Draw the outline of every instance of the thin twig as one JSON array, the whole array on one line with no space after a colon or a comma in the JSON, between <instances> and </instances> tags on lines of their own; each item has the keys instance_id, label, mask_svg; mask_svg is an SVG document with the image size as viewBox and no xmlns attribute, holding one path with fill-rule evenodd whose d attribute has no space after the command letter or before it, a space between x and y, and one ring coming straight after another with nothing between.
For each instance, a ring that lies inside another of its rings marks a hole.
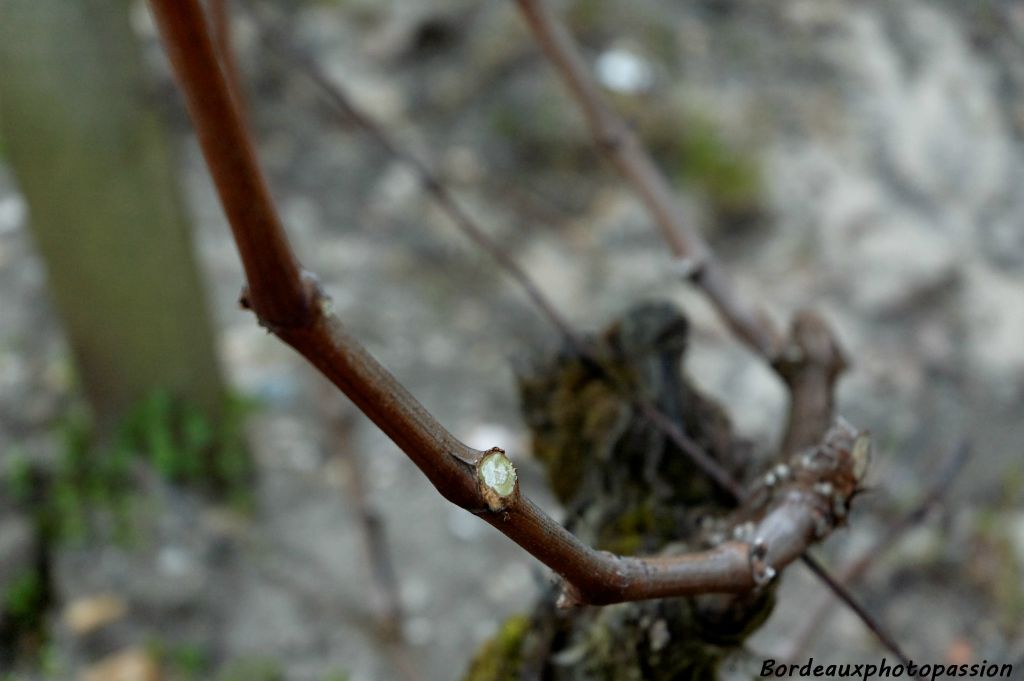
<instances>
[{"instance_id":1,"label":"thin twig","mask_svg":"<svg viewBox=\"0 0 1024 681\"><path fill-rule=\"evenodd\" d=\"M747 305L740 299L711 249L697 230L693 229L682 216L670 185L630 128L605 103L573 38L548 8L545 0L516 0L539 45L556 69L583 112L595 142L634 189L651 214L663 238L675 257L683 261L688 278L703 290L734 334L771 363L781 350L781 338L763 313Z\"/></svg>"},{"instance_id":2,"label":"thin twig","mask_svg":"<svg viewBox=\"0 0 1024 681\"><path fill-rule=\"evenodd\" d=\"M361 534L372 591L371 601L378 631L384 645L389 651L396 666L407 681L423 681L423 677L414 663L404 632L404 613L401 602L398 579L388 546L384 523L368 493L364 467L360 454L353 445L352 428L354 424L351 410L343 408L335 396L333 386L325 382L320 382L323 394L320 398L325 435L323 446L343 469L346 500L352 507Z\"/></svg>"},{"instance_id":3,"label":"thin twig","mask_svg":"<svg viewBox=\"0 0 1024 681\"><path fill-rule=\"evenodd\" d=\"M344 475L345 498L352 508L362 537L369 575L373 586L371 599L378 622L378 628L385 639L399 641L402 637L403 614L399 594L397 577L387 544L383 522L368 494L363 463L353 444L352 429L354 424L351 413L343 407L336 398L333 386L324 382L318 401L321 406L324 434L323 449L340 467Z\"/></svg>"},{"instance_id":4,"label":"thin twig","mask_svg":"<svg viewBox=\"0 0 1024 681\"><path fill-rule=\"evenodd\" d=\"M907 532L920 524L932 508L936 506L947 493L970 456L970 446L962 441L940 467L939 473L928 490L913 508L888 527L883 535L857 558L844 567L835 581L847 588L859 583L879 558L889 552ZM813 611L804 621L801 630L792 636L788 652L781 657L793 660L798 658L824 626L831 611L831 599L828 593L824 593Z\"/></svg>"},{"instance_id":5,"label":"thin twig","mask_svg":"<svg viewBox=\"0 0 1024 681\"><path fill-rule=\"evenodd\" d=\"M802 562L821 580L864 622L883 645L893 652L905 666L909 667L910 660L895 639L883 628L876 622L874 618L849 591L843 585L836 581L823 565L809 553L805 553L801 558Z\"/></svg>"},{"instance_id":6,"label":"thin twig","mask_svg":"<svg viewBox=\"0 0 1024 681\"><path fill-rule=\"evenodd\" d=\"M834 499L820 491L826 481L845 503L856 491L859 481L854 432L835 427L817 450L816 465L782 492L777 501L758 513L753 544L731 540L709 550L671 557L621 557L592 549L546 515L520 491L511 463L500 450L477 451L460 442L430 415L346 330L335 316L330 302L310 276L302 276L268 195L247 134L217 63L213 46L197 0L150 0L160 32L198 134L199 140L233 230L251 285L242 302L256 313L261 323L311 362L404 451L446 499L477 514L564 578L574 599L596 604L703 593L737 593L756 588L768 569L781 569L843 520L834 514ZM251 197L238 188L256 191Z\"/></svg>"},{"instance_id":7,"label":"thin twig","mask_svg":"<svg viewBox=\"0 0 1024 681\"><path fill-rule=\"evenodd\" d=\"M519 286L525 294L561 336L572 339L576 337L570 326L527 274L461 206L437 175L423 162L399 146L386 131L352 103L351 99L330 79L317 62L293 47L285 35L250 6L250 15L257 24L259 34L266 47L297 67L298 71L307 77L342 117L343 122L357 127L389 156L397 160L411 170L424 188L463 233L497 262Z\"/></svg>"}]
</instances>

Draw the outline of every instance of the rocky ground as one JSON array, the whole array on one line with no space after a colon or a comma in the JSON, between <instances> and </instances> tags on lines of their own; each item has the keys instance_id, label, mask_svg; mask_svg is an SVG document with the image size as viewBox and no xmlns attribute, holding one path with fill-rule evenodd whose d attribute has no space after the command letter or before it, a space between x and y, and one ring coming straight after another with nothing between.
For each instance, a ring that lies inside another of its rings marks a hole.
<instances>
[{"instance_id":1,"label":"rocky ground","mask_svg":"<svg viewBox=\"0 0 1024 681\"><path fill-rule=\"evenodd\" d=\"M581 0L561 4L610 95L674 177L685 212L707 233L742 290L782 320L811 305L833 322L853 362L839 394L842 414L877 437L874 483L849 527L819 551L835 567L873 546L887 525L921 498L947 454L966 439L974 453L939 510L879 559L857 593L916 659L1024 662L1024 341L1024 7L1010 1L701 0L687 3ZM176 141L227 373L238 391L261 402L248 427L260 474L249 515L212 505L140 469L143 502L133 522L139 542L69 543L53 550L50 640L40 661L14 667L14 679L68 678L112 661L144 670L159 658L166 678L401 679L397 656L375 633L367 564L338 451L353 450L365 466L370 497L384 519L405 611L404 631L413 665L425 679L457 679L478 644L509 614L525 609L548 575L518 549L480 521L448 505L384 437L358 416L341 442L321 419L328 395L317 377L235 305L242 275L228 232L143 11L137 22ZM527 34L511 2L346 0L293 6L289 34L411 151L442 172L465 206L528 271L575 326L596 329L636 300L657 297L678 301L696 324L687 370L728 406L737 425L767 451L780 435L785 394L771 373L732 340L703 300L674 277L670 258L632 194L591 148L583 122ZM342 126L300 73L261 50L250 21L240 17L236 33L251 100L250 114L276 198L305 265L321 276L343 321L444 424L474 446L505 446L523 470L525 488L557 513L540 486L517 410L513 368L555 345L555 337L507 277L458 233L409 173L351 127ZM22 456L44 461L60 456L59 422L74 400L65 348L45 295L45 273L30 244L27 211L8 172L0 172L0 465ZM752 660L787 654L822 589L796 567L787 572L778 611L750 645ZM836 605L799 657L871 662L884 654L855 618ZM18 515L0 514L0 582L13 573L33 536Z\"/></svg>"}]
</instances>

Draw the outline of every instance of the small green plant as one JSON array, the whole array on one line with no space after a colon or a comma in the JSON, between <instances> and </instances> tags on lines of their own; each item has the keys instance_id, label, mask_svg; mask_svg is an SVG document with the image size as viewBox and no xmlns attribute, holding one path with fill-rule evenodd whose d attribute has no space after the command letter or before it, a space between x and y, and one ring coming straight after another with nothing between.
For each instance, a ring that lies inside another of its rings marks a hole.
<instances>
[{"instance_id":1,"label":"small green plant","mask_svg":"<svg viewBox=\"0 0 1024 681\"><path fill-rule=\"evenodd\" d=\"M119 536L128 533L127 496L128 492L130 455L118 446L102 449L93 446L93 434L90 422L82 413L71 413L59 426L62 443L61 455L50 483L50 492L37 510L46 538L74 542L86 540L93 518L104 513L111 519L115 533Z\"/></svg>"},{"instance_id":2,"label":"small green plant","mask_svg":"<svg viewBox=\"0 0 1024 681\"><path fill-rule=\"evenodd\" d=\"M44 616L49 594L48 586L42 574L33 568L29 568L12 579L0 594L0 664L4 664L5 651L9 651L19 648L27 650L35 649L44 638Z\"/></svg>"},{"instance_id":3,"label":"small green plant","mask_svg":"<svg viewBox=\"0 0 1024 681\"><path fill-rule=\"evenodd\" d=\"M169 645L160 640L152 640L147 645L148 651L161 665L172 673L172 678L182 681L201 681L210 677L212 662L209 652L201 645L189 643L174 645Z\"/></svg>"},{"instance_id":4,"label":"small green plant","mask_svg":"<svg viewBox=\"0 0 1024 681\"><path fill-rule=\"evenodd\" d=\"M252 403L239 399L229 399L223 413L216 423L195 406L174 399L162 390L145 399L131 414L107 445L97 444L90 421L82 413L72 412L58 426L62 443L60 457L49 483L49 489L36 510L47 538L73 542L86 540L97 527L106 527L116 542L127 544L132 542L132 510L139 498L134 492L136 466L149 464L164 480L198 489L225 499L238 508L247 509L251 506L250 486L252 470L243 434L244 419L252 409ZM15 463L5 477L6 485L23 496L31 493L31 474Z\"/></svg>"},{"instance_id":5,"label":"small green plant","mask_svg":"<svg viewBox=\"0 0 1024 681\"><path fill-rule=\"evenodd\" d=\"M350 676L346 671L338 670L327 673L329 674L324 678L324 681L349 681Z\"/></svg>"},{"instance_id":6,"label":"small green plant","mask_svg":"<svg viewBox=\"0 0 1024 681\"><path fill-rule=\"evenodd\" d=\"M28 458L22 451L13 451L8 454L6 468L3 472L3 487L15 502L21 504L28 503L31 499L34 489L32 478L32 469Z\"/></svg>"},{"instance_id":7,"label":"small green plant","mask_svg":"<svg viewBox=\"0 0 1024 681\"><path fill-rule=\"evenodd\" d=\"M640 102L623 102L627 109L631 107L640 124L642 137L655 153L661 165L667 169L676 183L688 187L703 197L719 225L726 226L742 223L761 211L763 186L759 158L756 152L728 138L711 116L690 110L679 104L640 108Z\"/></svg>"},{"instance_id":8,"label":"small green plant","mask_svg":"<svg viewBox=\"0 0 1024 681\"><path fill-rule=\"evenodd\" d=\"M256 658L239 659L228 663L217 677L217 681L284 681L284 675L280 665L277 661L270 658Z\"/></svg>"},{"instance_id":9,"label":"small green plant","mask_svg":"<svg viewBox=\"0 0 1024 681\"><path fill-rule=\"evenodd\" d=\"M252 473L243 434L244 419L252 411L253 403L239 398L229 398L216 423L195 405L175 399L167 392L158 391L145 400L125 422L120 439L121 446L150 462L158 473L167 480L224 493L235 502L243 499Z\"/></svg>"},{"instance_id":10,"label":"small green plant","mask_svg":"<svg viewBox=\"0 0 1024 681\"><path fill-rule=\"evenodd\" d=\"M34 619L38 617L45 598L45 586L43 580L37 572L33 570L24 573L15 578L7 588L3 595L3 611L15 621L19 629L31 624Z\"/></svg>"},{"instance_id":11,"label":"small green plant","mask_svg":"<svg viewBox=\"0 0 1024 681\"><path fill-rule=\"evenodd\" d=\"M694 185L704 192L714 208L721 210L733 210L742 209L758 201L761 191L761 180L756 158L752 155L727 144L715 127L707 121L697 119L690 122L681 136L677 154L676 176L680 181Z\"/></svg>"},{"instance_id":12,"label":"small green plant","mask_svg":"<svg viewBox=\"0 0 1024 681\"><path fill-rule=\"evenodd\" d=\"M50 642L43 646L39 655L39 667L44 679L50 679L55 680L68 678L67 670L67 666L58 646L54 643Z\"/></svg>"}]
</instances>

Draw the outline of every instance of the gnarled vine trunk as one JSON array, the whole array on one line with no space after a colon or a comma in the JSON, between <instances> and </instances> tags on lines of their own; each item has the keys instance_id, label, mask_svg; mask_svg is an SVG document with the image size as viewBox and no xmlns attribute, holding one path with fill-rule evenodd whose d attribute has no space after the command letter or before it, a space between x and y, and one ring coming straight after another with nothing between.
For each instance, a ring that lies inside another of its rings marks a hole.
<instances>
[{"instance_id":1,"label":"gnarled vine trunk","mask_svg":"<svg viewBox=\"0 0 1024 681\"><path fill-rule=\"evenodd\" d=\"M520 377L523 413L533 435L533 454L545 467L551 487L568 512L567 527L585 541L615 554L650 555L704 549L721 540L719 520L736 511L733 497L719 489L637 409L629 394L638 395L654 404L738 480L750 478L752 447L733 435L728 417L714 401L699 392L682 369L689 327L684 316L670 304L648 302L630 310L600 336L589 340L587 360L568 350ZM531 613L510 618L497 636L477 653L466 681L537 679L557 681L712 679L721 660L764 622L773 607L772 584L743 595L709 595L627 603L602 607L558 608L558 590L548 589Z\"/></svg>"}]
</instances>

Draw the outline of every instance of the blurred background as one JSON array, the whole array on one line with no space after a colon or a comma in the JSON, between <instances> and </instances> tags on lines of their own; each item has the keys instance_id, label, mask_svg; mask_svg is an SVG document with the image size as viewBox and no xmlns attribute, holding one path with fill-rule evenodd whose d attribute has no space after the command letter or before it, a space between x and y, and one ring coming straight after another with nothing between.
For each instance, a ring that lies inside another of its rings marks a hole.
<instances>
[{"instance_id":1,"label":"blurred background","mask_svg":"<svg viewBox=\"0 0 1024 681\"><path fill-rule=\"evenodd\" d=\"M477 647L512 613L525 611L551 575L485 523L445 502L399 450L236 303L243 279L237 254L144 3L124 0L5 0L0 5L0 679L349 681L460 678ZM742 290L782 322L809 305L832 322L852 361L840 390L839 411L877 440L871 490L859 500L850 525L818 550L838 574L864 554L872 561L854 590L916 660L935 662L1014 662L1024 670L1024 17L1024 5L1010 0L632 0L577 0L553 3L580 41L602 87L674 181L684 213L711 241ZM406 150L440 174L464 207L529 273L577 329L598 330L633 303L654 298L678 302L695 324L686 370L729 409L737 428L768 453L782 432L786 392L771 372L733 340L703 299L682 283L645 210L592 145L584 122L508 0L253 1L291 53L313 61ZM555 350L559 340L504 273L439 211L416 176L332 107L295 61L269 47L250 8L233 2L229 19L250 125L284 222L305 266L320 276L342 320L442 423L474 447L504 446L521 470L523 487L555 516L519 416L514 369ZM861 624L798 566L786 572L776 613L748 645L749 656L875 663L885 653ZM912 528L887 541L886 532L944 479L949 484ZM972 456L954 476L943 465L964 441Z\"/></svg>"}]
</instances>

